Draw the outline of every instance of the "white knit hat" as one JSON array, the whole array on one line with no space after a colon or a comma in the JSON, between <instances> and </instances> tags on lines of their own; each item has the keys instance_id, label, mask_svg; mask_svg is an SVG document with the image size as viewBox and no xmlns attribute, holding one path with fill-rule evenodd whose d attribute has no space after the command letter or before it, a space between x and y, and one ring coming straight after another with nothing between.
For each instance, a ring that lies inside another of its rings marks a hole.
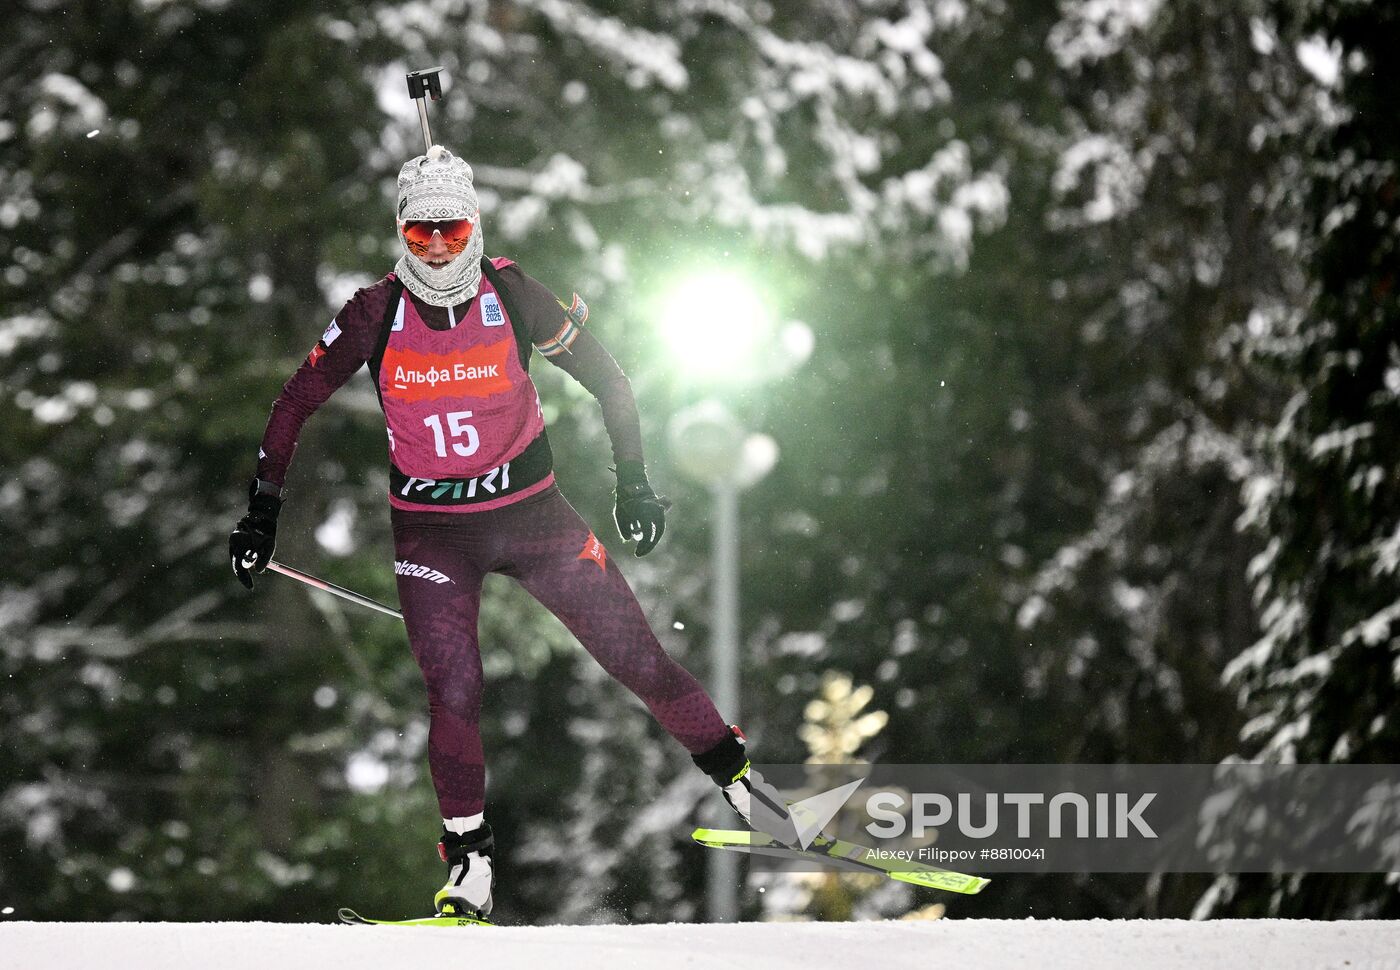
<instances>
[{"instance_id":1,"label":"white knit hat","mask_svg":"<svg viewBox=\"0 0 1400 970\"><path fill-rule=\"evenodd\" d=\"M398 178L398 199L396 212L404 253L396 267L397 274L407 288L421 300L435 306L454 306L472 299L479 289L481 272L480 265L484 249L480 223L478 199L474 189L472 167L442 146L433 145L427 153L404 164ZM402 223L410 221L439 221L466 218L476 224L466 249L444 267L435 270L411 252L402 236Z\"/></svg>"}]
</instances>

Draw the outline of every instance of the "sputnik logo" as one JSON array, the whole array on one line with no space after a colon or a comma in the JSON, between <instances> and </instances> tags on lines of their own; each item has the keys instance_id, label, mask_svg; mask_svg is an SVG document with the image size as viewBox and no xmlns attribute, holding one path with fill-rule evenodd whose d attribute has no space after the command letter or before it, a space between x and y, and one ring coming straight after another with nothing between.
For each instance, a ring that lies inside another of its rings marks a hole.
<instances>
[{"instance_id":1,"label":"sputnik logo","mask_svg":"<svg viewBox=\"0 0 1400 970\"><path fill-rule=\"evenodd\" d=\"M601 570L606 572L606 551L594 533L590 531L586 540L582 551L576 558L580 560L590 560L596 563Z\"/></svg>"},{"instance_id":2,"label":"sputnik logo","mask_svg":"<svg viewBox=\"0 0 1400 970\"><path fill-rule=\"evenodd\" d=\"M862 778L847 784L792 803L788 807L802 848L806 849L814 839L836 815L863 782Z\"/></svg>"}]
</instances>

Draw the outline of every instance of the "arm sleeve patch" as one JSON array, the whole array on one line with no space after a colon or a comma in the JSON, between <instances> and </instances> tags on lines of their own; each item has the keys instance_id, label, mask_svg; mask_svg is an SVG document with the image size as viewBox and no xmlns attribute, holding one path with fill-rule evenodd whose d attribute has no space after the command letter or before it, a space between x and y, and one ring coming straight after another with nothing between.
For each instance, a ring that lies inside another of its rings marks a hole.
<instances>
[{"instance_id":1,"label":"arm sleeve patch","mask_svg":"<svg viewBox=\"0 0 1400 970\"><path fill-rule=\"evenodd\" d=\"M572 298L571 304L566 306L562 301L557 301L565 311L565 317L560 328L553 337L541 343L537 343L536 347L543 356L551 357L568 351L582 329L588 317L589 311L587 304L576 292Z\"/></svg>"}]
</instances>

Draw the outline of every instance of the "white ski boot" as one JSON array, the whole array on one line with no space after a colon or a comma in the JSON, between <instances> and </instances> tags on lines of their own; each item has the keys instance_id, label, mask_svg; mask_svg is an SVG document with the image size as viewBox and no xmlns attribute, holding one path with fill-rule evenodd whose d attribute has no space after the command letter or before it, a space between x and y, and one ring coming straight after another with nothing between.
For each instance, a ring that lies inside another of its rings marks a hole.
<instances>
[{"instance_id":1,"label":"white ski boot","mask_svg":"<svg viewBox=\"0 0 1400 970\"><path fill-rule=\"evenodd\" d=\"M439 845L440 858L450 866L446 884L435 895L435 908L440 915L483 918L491 912L493 902L492 893L494 882L493 856L494 839L490 826L483 821L477 827L464 834L444 830L443 838Z\"/></svg>"}]
</instances>

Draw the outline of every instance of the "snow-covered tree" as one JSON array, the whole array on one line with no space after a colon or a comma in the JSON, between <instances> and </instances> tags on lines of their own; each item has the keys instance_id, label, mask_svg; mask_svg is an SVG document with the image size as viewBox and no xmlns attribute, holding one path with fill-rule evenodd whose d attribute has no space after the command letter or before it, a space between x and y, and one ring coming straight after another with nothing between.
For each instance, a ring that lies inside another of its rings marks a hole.
<instances>
[{"instance_id":1,"label":"snow-covered tree","mask_svg":"<svg viewBox=\"0 0 1400 970\"><path fill-rule=\"evenodd\" d=\"M1260 366L1282 374L1293 391L1277 420L1261 430L1261 459L1246 484L1243 525L1260 535L1265 547L1248 566L1263 633L1225 672L1251 718L1242 731L1244 754L1267 762L1393 763L1400 737L1400 477L1400 291L1400 134L1386 107L1400 80L1392 53L1400 42L1400 11L1387 4L1305 4L1294 15L1303 34L1295 54L1310 76L1311 109L1294 142L1305 159L1305 216L1299 226L1297 252L1309 272L1309 300L1295 308L1253 320L1246 343ZM1204 904L1207 911L1303 916L1392 917L1400 912L1400 887L1393 875L1222 880Z\"/></svg>"}]
</instances>

